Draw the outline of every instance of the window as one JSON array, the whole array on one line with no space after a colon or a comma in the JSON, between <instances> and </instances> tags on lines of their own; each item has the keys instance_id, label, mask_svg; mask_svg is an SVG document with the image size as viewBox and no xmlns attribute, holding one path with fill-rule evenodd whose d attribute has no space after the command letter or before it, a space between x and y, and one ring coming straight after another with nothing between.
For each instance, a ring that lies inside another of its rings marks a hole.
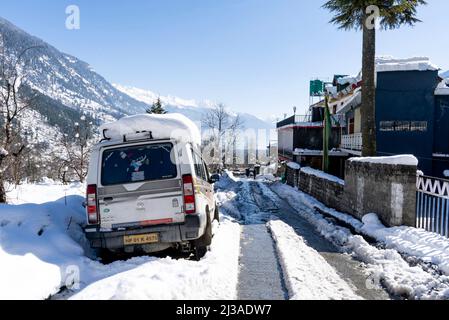
<instances>
[{"instance_id":1,"label":"window","mask_svg":"<svg viewBox=\"0 0 449 320\"><path fill-rule=\"evenodd\" d=\"M177 177L177 166L173 162L171 158L171 152L174 146L170 143L155 144L114 149L104 151L102 157L101 180L103 186L105 186L158 180L172 179Z\"/></svg>"},{"instance_id":2,"label":"window","mask_svg":"<svg viewBox=\"0 0 449 320\"><path fill-rule=\"evenodd\" d=\"M419 131L426 132L427 130L427 122L425 121L415 121L411 122L411 131Z\"/></svg>"},{"instance_id":3,"label":"window","mask_svg":"<svg viewBox=\"0 0 449 320\"><path fill-rule=\"evenodd\" d=\"M201 179L205 181L207 180L205 170L200 156L197 155L193 149L192 148L192 153L194 164L195 173L196 177Z\"/></svg>"},{"instance_id":4,"label":"window","mask_svg":"<svg viewBox=\"0 0 449 320\"><path fill-rule=\"evenodd\" d=\"M349 121L349 134L354 134L355 132L355 120L354 118L350 118Z\"/></svg>"},{"instance_id":5,"label":"window","mask_svg":"<svg viewBox=\"0 0 449 320\"><path fill-rule=\"evenodd\" d=\"M380 131L385 132L394 132L392 131L399 132L426 132L427 130L428 125L427 121L381 121L380 124Z\"/></svg>"}]
</instances>

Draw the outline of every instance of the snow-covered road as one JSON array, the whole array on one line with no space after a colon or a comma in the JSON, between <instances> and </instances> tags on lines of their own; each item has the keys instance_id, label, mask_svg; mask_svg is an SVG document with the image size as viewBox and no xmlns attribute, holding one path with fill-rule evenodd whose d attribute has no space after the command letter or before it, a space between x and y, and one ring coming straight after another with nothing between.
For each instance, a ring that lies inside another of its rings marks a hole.
<instances>
[{"instance_id":1,"label":"snow-covered road","mask_svg":"<svg viewBox=\"0 0 449 320\"><path fill-rule=\"evenodd\" d=\"M290 299L321 299L325 300L366 299L386 299L390 298L382 289L372 286L368 288L366 284L368 276L364 271L360 263L341 251L317 231L313 225L303 218L285 201L272 192L264 182L244 179L231 179L218 186L226 193L235 196L221 204L225 212L239 219L246 226L257 226L260 234L270 233L272 244L260 241L259 251L271 251L271 246L275 246L277 262L282 267L278 270L272 261L271 273L277 279L281 279L287 290L286 296ZM240 273L239 290L246 292L256 292L252 297L257 299L257 293L264 290L272 294L271 299L279 298L278 290L273 292L273 288L279 287L283 284L271 282L271 286L266 286L265 280L247 282L247 278L262 275L266 268L267 262L258 265L254 263L249 268L245 264L247 259L243 255L241 259L244 272Z\"/></svg>"},{"instance_id":2,"label":"snow-covered road","mask_svg":"<svg viewBox=\"0 0 449 320\"><path fill-rule=\"evenodd\" d=\"M84 218L82 203L83 186L62 186L49 182L38 185L23 186L10 194L16 205L4 205L0 207L0 299L137 299L195 299L204 300L227 299L299 299L304 300L317 299L328 300L404 298L413 299L449 299L449 277L435 267L419 263L419 257L401 255L395 249L367 243L362 237L339 225L336 220L323 217L316 209L329 210L333 215L354 225L355 230L367 228L390 246L400 243L405 252L412 253L417 251L405 248L399 237L403 229L388 230L373 222L374 217L361 222L341 213L333 212L309 196L277 182L248 180L226 175L216 186L216 199L220 206L222 222L214 225L215 236L210 252L199 262L173 257L140 257L104 264L96 260L88 247L80 226ZM448 264L444 254L432 254L433 261L444 267ZM436 239L440 248L447 244L444 239ZM419 234L414 230L407 230L407 234Z\"/></svg>"}]
</instances>

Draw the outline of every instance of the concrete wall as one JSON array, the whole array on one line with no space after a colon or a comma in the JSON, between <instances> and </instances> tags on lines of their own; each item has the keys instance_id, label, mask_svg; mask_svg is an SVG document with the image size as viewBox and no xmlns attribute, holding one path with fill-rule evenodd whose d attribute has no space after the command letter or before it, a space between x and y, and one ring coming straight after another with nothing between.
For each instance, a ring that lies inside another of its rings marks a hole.
<instances>
[{"instance_id":1,"label":"concrete wall","mask_svg":"<svg viewBox=\"0 0 449 320\"><path fill-rule=\"evenodd\" d=\"M324 178L311 175L301 171L299 175L299 180L295 185L302 191L309 194L327 206L342 212L348 213L360 219L369 212L378 214L383 223L388 226L398 226L405 225L415 227L416 187L416 173L417 167L413 166L378 164L346 161L345 185Z\"/></svg>"},{"instance_id":2,"label":"concrete wall","mask_svg":"<svg viewBox=\"0 0 449 320\"><path fill-rule=\"evenodd\" d=\"M348 208L352 209L352 214L360 219L365 215L369 213L377 213L381 219L386 225L393 226L398 226L402 225L415 226L416 204L416 178L417 166L396 165L378 164L346 161L345 190L346 199Z\"/></svg>"}]
</instances>

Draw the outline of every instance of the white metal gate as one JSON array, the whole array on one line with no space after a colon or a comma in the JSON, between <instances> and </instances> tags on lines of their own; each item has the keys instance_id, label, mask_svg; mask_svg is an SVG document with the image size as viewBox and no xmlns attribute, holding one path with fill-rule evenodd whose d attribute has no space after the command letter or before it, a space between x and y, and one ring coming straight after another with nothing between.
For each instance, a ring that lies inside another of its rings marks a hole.
<instances>
[{"instance_id":1,"label":"white metal gate","mask_svg":"<svg viewBox=\"0 0 449 320\"><path fill-rule=\"evenodd\" d=\"M417 194L416 217L416 225L417 227L428 231L437 233L446 237L449 237L449 180L446 180L427 176L419 175L417 178Z\"/></svg>"}]
</instances>

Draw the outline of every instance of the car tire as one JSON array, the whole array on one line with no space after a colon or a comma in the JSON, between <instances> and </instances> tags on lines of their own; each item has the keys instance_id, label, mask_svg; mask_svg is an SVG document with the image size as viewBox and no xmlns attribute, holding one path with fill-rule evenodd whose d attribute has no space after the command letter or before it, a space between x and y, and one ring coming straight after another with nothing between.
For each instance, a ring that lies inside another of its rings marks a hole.
<instances>
[{"instance_id":1,"label":"car tire","mask_svg":"<svg viewBox=\"0 0 449 320\"><path fill-rule=\"evenodd\" d=\"M202 237L195 241L194 244L194 257L196 261L200 261L205 255L207 253L208 249L212 242L212 236L213 238L212 230L212 226L209 215L207 215L207 222L206 229Z\"/></svg>"},{"instance_id":2,"label":"car tire","mask_svg":"<svg viewBox=\"0 0 449 320\"><path fill-rule=\"evenodd\" d=\"M214 216L214 220L217 220L215 221L220 222L220 219L218 206L216 203L215 207Z\"/></svg>"}]
</instances>

